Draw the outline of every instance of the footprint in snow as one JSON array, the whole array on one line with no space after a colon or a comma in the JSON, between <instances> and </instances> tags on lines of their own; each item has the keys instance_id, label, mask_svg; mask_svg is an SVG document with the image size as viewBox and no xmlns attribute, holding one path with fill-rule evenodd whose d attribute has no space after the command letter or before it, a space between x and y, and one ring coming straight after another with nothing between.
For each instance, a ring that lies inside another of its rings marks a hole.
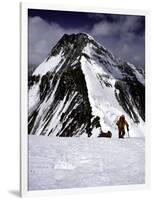
<instances>
[{"instance_id":1,"label":"footprint in snow","mask_svg":"<svg viewBox=\"0 0 154 200\"><path fill-rule=\"evenodd\" d=\"M68 170L72 170L76 168L77 167L68 162L63 161L59 161L61 162L56 163L54 167L54 169L59 169Z\"/></svg>"}]
</instances>

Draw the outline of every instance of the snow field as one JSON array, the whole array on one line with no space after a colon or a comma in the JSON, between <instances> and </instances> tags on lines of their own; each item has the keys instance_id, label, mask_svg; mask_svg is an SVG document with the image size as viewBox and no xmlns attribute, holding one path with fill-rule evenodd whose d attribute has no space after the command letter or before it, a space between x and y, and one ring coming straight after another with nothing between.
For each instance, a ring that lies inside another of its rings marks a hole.
<instances>
[{"instance_id":1,"label":"snow field","mask_svg":"<svg viewBox=\"0 0 154 200\"><path fill-rule=\"evenodd\" d=\"M145 175L144 138L111 139L103 138L85 138L81 137L77 138L76 137L70 138L63 138L40 136L36 136L29 135L29 184L28 186L29 190L46 190L51 189L74 188L87 187L110 186L119 185L140 184L144 184Z\"/></svg>"}]
</instances>

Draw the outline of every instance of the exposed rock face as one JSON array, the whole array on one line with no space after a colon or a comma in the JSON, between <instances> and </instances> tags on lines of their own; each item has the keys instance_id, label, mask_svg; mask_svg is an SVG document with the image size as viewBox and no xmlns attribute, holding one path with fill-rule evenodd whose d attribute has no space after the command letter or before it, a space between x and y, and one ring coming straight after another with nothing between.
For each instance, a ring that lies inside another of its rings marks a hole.
<instances>
[{"instance_id":1,"label":"exposed rock face","mask_svg":"<svg viewBox=\"0 0 154 200\"><path fill-rule=\"evenodd\" d=\"M111 93L114 98L114 100L124 113L126 113L134 123L140 123L140 120L145 120L145 96L144 75L140 72L132 65L115 58L112 54L99 44L91 37L84 33L78 33L80 34L65 35L63 36L49 54L47 58L41 65L37 67L33 74L29 79L29 101L28 134L48 135L65 136L65 137L78 136L85 134L88 136L95 135L98 130L102 131L105 124L105 111L106 95ZM97 97L95 97L95 91L97 88L100 92L96 96L101 95L102 101L97 105ZM93 74L96 79L91 79L91 87L88 81ZM97 113L97 109L102 111L102 114ZM97 87L93 89L93 83ZM97 133L98 136L101 133Z\"/></svg>"},{"instance_id":2,"label":"exposed rock face","mask_svg":"<svg viewBox=\"0 0 154 200\"><path fill-rule=\"evenodd\" d=\"M133 119L135 123L139 123L138 115L137 114L134 109L134 105L138 112L138 113L143 120L145 121L145 87L141 83L136 80L134 81L117 81L115 84L115 88L119 90L119 95L116 94L117 99L119 102L119 103L123 108L128 115Z\"/></svg>"}]
</instances>

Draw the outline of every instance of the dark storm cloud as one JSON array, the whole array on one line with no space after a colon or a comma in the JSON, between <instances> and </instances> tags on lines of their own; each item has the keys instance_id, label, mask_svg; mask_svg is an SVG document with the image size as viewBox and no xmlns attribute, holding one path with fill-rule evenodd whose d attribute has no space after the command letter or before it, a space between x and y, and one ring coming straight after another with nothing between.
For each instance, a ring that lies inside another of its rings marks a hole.
<instances>
[{"instance_id":1,"label":"dark storm cloud","mask_svg":"<svg viewBox=\"0 0 154 200\"><path fill-rule=\"evenodd\" d=\"M71 12L59 11L29 10L29 64L33 64L38 65L46 57L50 50L57 42L61 38L64 33L68 33L86 32L95 38L97 41L110 50L117 56L121 57L121 58L137 65L143 66L145 61L145 43L144 45L145 37L145 20L144 16L123 15L91 13Z\"/></svg>"},{"instance_id":2,"label":"dark storm cloud","mask_svg":"<svg viewBox=\"0 0 154 200\"><path fill-rule=\"evenodd\" d=\"M142 67L145 63L145 24L144 17L138 16L131 16L121 15L117 16L113 15L111 16L109 21L109 17L102 17L100 21L94 25L92 30L91 31L91 35L96 38L102 44L108 48L116 55L137 65L142 65Z\"/></svg>"}]
</instances>

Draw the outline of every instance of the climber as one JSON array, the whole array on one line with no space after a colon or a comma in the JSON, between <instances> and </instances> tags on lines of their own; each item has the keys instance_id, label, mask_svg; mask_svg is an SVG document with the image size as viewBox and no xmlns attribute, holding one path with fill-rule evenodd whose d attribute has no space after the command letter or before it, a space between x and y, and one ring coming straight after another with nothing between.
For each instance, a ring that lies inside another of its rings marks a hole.
<instances>
[{"instance_id":1,"label":"climber","mask_svg":"<svg viewBox=\"0 0 154 200\"><path fill-rule=\"evenodd\" d=\"M125 121L125 116L123 115L121 115L119 119L116 123L116 124L118 127L119 134L119 138L124 138L125 132L125 125L127 127L127 131L129 131L129 126L126 120Z\"/></svg>"}]
</instances>

